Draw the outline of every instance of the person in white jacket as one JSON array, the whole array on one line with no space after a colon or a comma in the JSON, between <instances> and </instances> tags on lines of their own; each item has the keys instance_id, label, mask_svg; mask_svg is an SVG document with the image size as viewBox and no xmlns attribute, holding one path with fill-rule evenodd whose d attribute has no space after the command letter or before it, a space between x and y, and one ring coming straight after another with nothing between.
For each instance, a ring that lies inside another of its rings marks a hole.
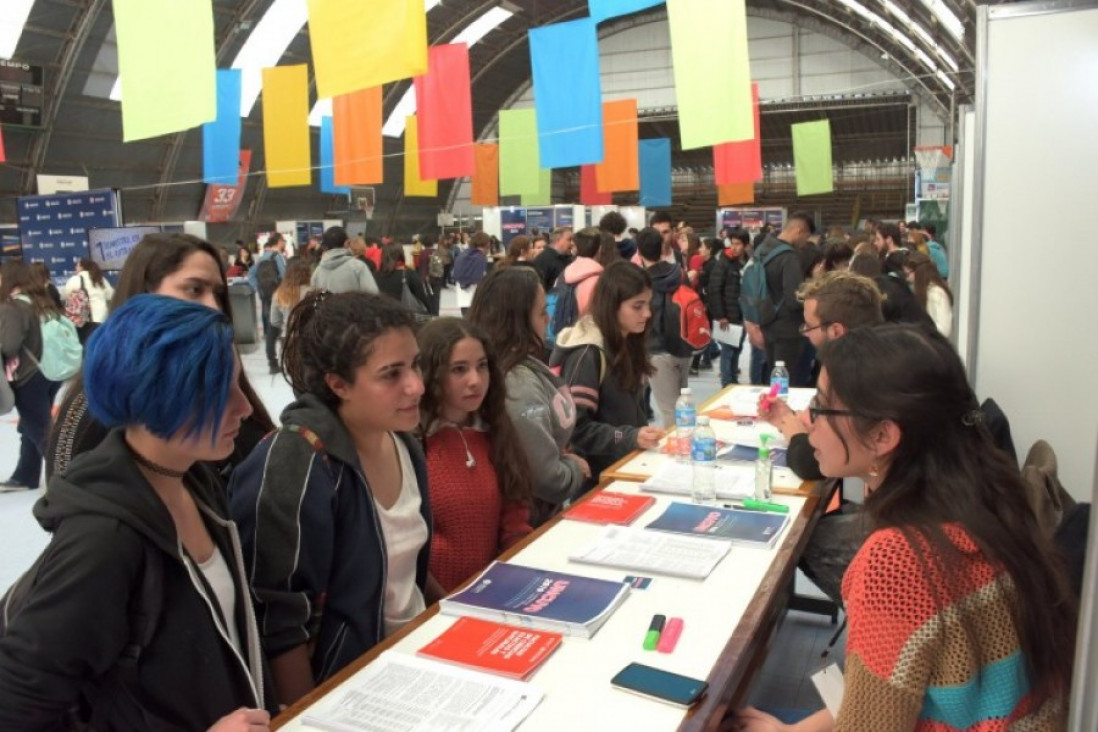
<instances>
[{"instance_id":1,"label":"person in white jacket","mask_svg":"<svg viewBox=\"0 0 1098 732\"><path fill-rule=\"evenodd\" d=\"M948 286L941 276L932 259L926 254L919 252L910 252L905 260L904 267L908 280L912 285L916 299L930 317L941 334L948 338L951 333L953 317L953 296Z\"/></svg>"},{"instance_id":2,"label":"person in white jacket","mask_svg":"<svg viewBox=\"0 0 1098 732\"><path fill-rule=\"evenodd\" d=\"M90 323L80 328L82 342L89 335L96 325L103 322L108 314L110 301L113 297L114 291L110 283L104 276L98 264L90 258L81 258L77 264L77 273L66 282L61 295L66 300L75 292L81 289L86 291L89 302L91 317Z\"/></svg>"}]
</instances>

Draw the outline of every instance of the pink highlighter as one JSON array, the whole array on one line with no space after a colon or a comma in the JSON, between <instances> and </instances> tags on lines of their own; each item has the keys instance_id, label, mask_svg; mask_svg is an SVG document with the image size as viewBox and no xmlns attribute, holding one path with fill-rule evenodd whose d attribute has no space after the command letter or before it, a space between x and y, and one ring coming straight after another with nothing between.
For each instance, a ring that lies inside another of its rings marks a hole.
<instances>
[{"instance_id":1,"label":"pink highlighter","mask_svg":"<svg viewBox=\"0 0 1098 732\"><path fill-rule=\"evenodd\" d=\"M663 653L671 653L675 648L683 630L683 619L676 617L668 620L660 634L659 642L656 647L657 651Z\"/></svg>"},{"instance_id":2,"label":"pink highlighter","mask_svg":"<svg viewBox=\"0 0 1098 732\"><path fill-rule=\"evenodd\" d=\"M776 381L771 387L768 393L762 396L759 403L760 411L768 411L773 401L779 396L781 385Z\"/></svg>"}]
</instances>

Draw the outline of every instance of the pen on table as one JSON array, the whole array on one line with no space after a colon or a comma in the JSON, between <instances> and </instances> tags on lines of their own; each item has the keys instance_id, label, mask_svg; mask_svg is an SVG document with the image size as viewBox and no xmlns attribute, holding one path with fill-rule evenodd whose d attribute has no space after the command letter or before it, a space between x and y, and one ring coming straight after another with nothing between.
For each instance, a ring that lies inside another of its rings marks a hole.
<instances>
[{"instance_id":1,"label":"pen on table","mask_svg":"<svg viewBox=\"0 0 1098 732\"><path fill-rule=\"evenodd\" d=\"M653 617L643 643L643 649L648 651L655 650L659 642L661 633L663 629L666 619L664 615L656 613Z\"/></svg>"}]
</instances>

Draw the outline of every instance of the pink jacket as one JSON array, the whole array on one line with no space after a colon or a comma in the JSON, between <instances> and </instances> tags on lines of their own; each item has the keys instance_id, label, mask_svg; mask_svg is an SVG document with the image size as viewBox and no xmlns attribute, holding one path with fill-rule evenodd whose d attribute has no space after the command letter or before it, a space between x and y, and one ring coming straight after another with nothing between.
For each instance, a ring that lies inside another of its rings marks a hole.
<instances>
[{"instance_id":1,"label":"pink jacket","mask_svg":"<svg viewBox=\"0 0 1098 732\"><path fill-rule=\"evenodd\" d=\"M599 276L603 270L603 266L593 259L586 257L577 257L563 272L564 281L569 284L579 283L576 287L576 297L580 316L585 315L588 311L593 292Z\"/></svg>"}]
</instances>

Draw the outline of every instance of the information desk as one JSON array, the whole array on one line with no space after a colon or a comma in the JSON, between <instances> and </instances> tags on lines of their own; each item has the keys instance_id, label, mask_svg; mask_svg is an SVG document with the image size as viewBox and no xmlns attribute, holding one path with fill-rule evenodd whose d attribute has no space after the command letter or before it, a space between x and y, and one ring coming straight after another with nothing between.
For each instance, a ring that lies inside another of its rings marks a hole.
<instances>
[{"instance_id":1,"label":"information desk","mask_svg":"<svg viewBox=\"0 0 1098 732\"><path fill-rule=\"evenodd\" d=\"M577 730L604 727L609 719L617 729L673 730L715 729L729 708L741 704L784 609L795 565L820 512L820 495L776 496L774 500L790 507L790 522L773 549L734 546L704 582L656 575L647 589L633 591L591 640L568 636L553 655L528 679L546 693L543 701L523 724L521 730ZM603 527L556 517L502 557L509 562L618 581L628 574L646 573L568 562L567 555L595 538ZM412 655L453 623L456 617L439 614L436 605L274 720L273 729L308 729L299 717L314 704L317 712L339 695L341 684L353 681L354 674L387 648ZM709 694L690 712L611 688L610 677L633 661L709 681ZM684 631L674 653L645 652L641 646L654 613L684 618ZM659 516L673 498L657 495L655 504L631 525L640 528ZM608 487L620 492L640 492L637 483L615 482Z\"/></svg>"}]
</instances>

